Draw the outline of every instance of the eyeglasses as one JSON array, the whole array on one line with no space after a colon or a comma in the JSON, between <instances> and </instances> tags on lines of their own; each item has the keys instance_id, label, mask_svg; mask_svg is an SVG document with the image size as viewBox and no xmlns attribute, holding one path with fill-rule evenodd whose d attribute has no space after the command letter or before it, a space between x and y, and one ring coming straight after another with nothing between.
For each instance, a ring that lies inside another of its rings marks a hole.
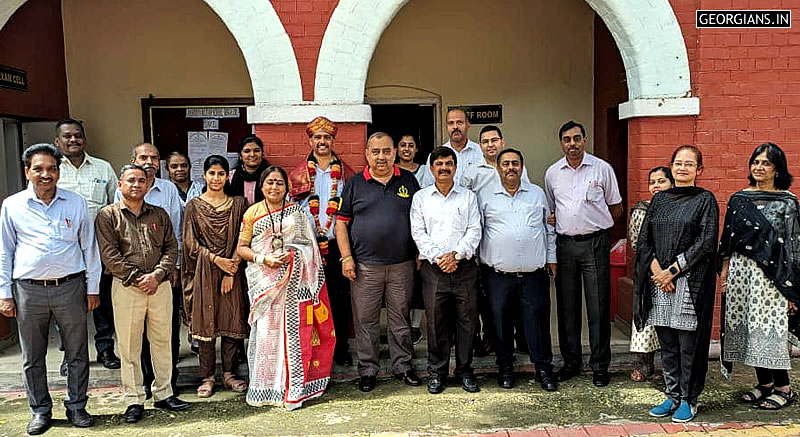
<instances>
[{"instance_id":1,"label":"eyeglasses","mask_svg":"<svg viewBox=\"0 0 800 437\"><path fill-rule=\"evenodd\" d=\"M683 167L684 168L694 168L698 166L697 163L691 161L685 162L677 161L672 162L673 167L679 168Z\"/></svg>"}]
</instances>

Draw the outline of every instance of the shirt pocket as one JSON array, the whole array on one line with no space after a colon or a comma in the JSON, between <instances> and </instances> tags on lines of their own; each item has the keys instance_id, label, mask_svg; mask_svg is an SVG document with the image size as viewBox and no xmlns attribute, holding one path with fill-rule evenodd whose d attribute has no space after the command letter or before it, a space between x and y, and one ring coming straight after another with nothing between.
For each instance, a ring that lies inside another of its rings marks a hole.
<instances>
[{"instance_id":1,"label":"shirt pocket","mask_svg":"<svg viewBox=\"0 0 800 437\"><path fill-rule=\"evenodd\" d=\"M90 199L96 203L102 205L107 204L110 199L106 199L107 195L106 187L107 181L98 178L94 178L91 184L91 188Z\"/></svg>"},{"instance_id":2,"label":"shirt pocket","mask_svg":"<svg viewBox=\"0 0 800 437\"><path fill-rule=\"evenodd\" d=\"M77 242L79 238L77 227L77 224L73 222L68 219L66 219L58 224L58 235L61 240L67 242Z\"/></svg>"},{"instance_id":3,"label":"shirt pocket","mask_svg":"<svg viewBox=\"0 0 800 437\"><path fill-rule=\"evenodd\" d=\"M526 226L534 228L539 226L544 223L543 216L545 211L541 208L533 206L525 206L523 210L525 217L525 222Z\"/></svg>"},{"instance_id":4,"label":"shirt pocket","mask_svg":"<svg viewBox=\"0 0 800 437\"><path fill-rule=\"evenodd\" d=\"M147 237L147 241L143 242L146 245L152 245L152 247L160 249L163 245L164 232L160 225L154 222L152 223L143 225L147 228L145 230L145 234Z\"/></svg>"},{"instance_id":5,"label":"shirt pocket","mask_svg":"<svg viewBox=\"0 0 800 437\"><path fill-rule=\"evenodd\" d=\"M605 196L603 188L599 183L593 181L589 183L586 192L586 201L590 203L594 203L596 204L605 202Z\"/></svg>"}]
</instances>

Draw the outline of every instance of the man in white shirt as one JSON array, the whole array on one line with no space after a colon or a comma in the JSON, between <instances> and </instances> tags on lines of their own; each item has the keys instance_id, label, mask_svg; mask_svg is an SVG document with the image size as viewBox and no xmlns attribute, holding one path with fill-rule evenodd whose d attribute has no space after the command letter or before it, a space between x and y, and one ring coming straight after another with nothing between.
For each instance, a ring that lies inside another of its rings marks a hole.
<instances>
[{"instance_id":1,"label":"man in white shirt","mask_svg":"<svg viewBox=\"0 0 800 437\"><path fill-rule=\"evenodd\" d=\"M455 158L459 163L455 171L454 178L455 185L462 185L462 175L464 170L469 163L480 163L483 159L483 154L479 145L469 139L468 132L470 125L465 110L461 108L451 108L446 115L446 126L449 138L449 141L442 146L452 149L455 153ZM430 154L424 170L423 182L420 186L425 187L433 185L436 179L430 168L432 162Z\"/></svg>"},{"instance_id":2,"label":"man in white shirt","mask_svg":"<svg viewBox=\"0 0 800 437\"><path fill-rule=\"evenodd\" d=\"M566 381L579 374L583 368L581 336L583 291L586 300L591 353L589 364L593 372L593 384L599 387L608 385L610 378L607 370L611 360L610 337L610 236L608 231L624 212L615 173L609 163L585 152L586 134L583 125L570 120L559 128L559 138L564 157L549 167L545 175L545 191L551 210L555 210L555 224L557 235L557 251L559 278L556 282L556 292L560 349L565 363L558 373L558 381Z\"/></svg>"},{"instance_id":3,"label":"man in white shirt","mask_svg":"<svg viewBox=\"0 0 800 437\"><path fill-rule=\"evenodd\" d=\"M536 378L546 391L556 391L557 383L552 373L552 354L550 330L550 283L548 275L554 276L556 272L556 237L554 229L547 222L549 207L543 190L537 186L521 180L523 161L522 153L514 149L505 149L497 155L499 182L484 187L478 197L484 229L480 247L481 262L485 267L488 302L492 313L493 326L486 328L494 330L495 344L499 374L498 383L501 388L509 389L513 388L514 344L513 331L518 307L520 309L531 362L535 364Z\"/></svg>"},{"instance_id":4,"label":"man in white shirt","mask_svg":"<svg viewBox=\"0 0 800 437\"><path fill-rule=\"evenodd\" d=\"M456 359L455 376L461 379L462 388L469 392L478 392L479 388L472 369L472 342L477 320L477 291L479 284L478 267L473 258L481 237L480 215L475 194L468 190L455 184L453 179L457 168L456 151L447 147L437 147L430 155L430 169L436 178L435 184L419 191L414 196L411 209L411 233L419 251L419 255L428 330L428 367L429 373L428 392L434 394L444 391L444 381L448 375L451 343L450 333L454 331Z\"/></svg>"}]
</instances>

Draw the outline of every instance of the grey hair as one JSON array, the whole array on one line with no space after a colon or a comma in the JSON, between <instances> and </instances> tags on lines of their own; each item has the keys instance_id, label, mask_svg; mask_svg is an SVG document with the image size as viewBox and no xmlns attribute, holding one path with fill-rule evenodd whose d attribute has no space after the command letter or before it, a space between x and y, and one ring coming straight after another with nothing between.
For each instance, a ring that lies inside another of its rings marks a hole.
<instances>
[{"instance_id":1,"label":"grey hair","mask_svg":"<svg viewBox=\"0 0 800 437\"><path fill-rule=\"evenodd\" d=\"M135 161L137 157L136 153L136 149L144 145L148 145L154 148L159 154L159 158L160 156L160 152L152 143L144 142L145 143L140 143L134 146L131 151L131 159Z\"/></svg>"},{"instance_id":2,"label":"grey hair","mask_svg":"<svg viewBox=\"0 0 800 437\"><path fill-rule=\"evenodd\" d=\"M56 161L58 166L60 166L63 155L59 149L54 145L50 143L39 143L29 146L23 153L21 159L25 167L26 168L30 168L33 156L40 154L44 154L51 155Z\"/></svg>"},{"instance_id":3,"label":"grey hair","mask_svg":"<svg viewBox=\"0 0 800 437\"><path fill-rule=\"evenodd\" d=\"M392 144L392 148L396 147L395 143L391 136L388 133L381 131L372 134L368 137L365 148L368 148L370 143L374 139L381 139L385 137L388 137Z\"/></svg>"}]
</instances>

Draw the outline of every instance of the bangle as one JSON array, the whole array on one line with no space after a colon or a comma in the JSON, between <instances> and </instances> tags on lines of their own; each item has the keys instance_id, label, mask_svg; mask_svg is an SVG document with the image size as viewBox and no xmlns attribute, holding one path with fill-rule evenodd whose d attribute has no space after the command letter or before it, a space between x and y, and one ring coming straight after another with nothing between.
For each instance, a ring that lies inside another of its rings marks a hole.
<instances>
[{"instance_id":1,"label":"bangle","mask_svg":"<svg viewBox=\"0 0 800 437\"><path fill-rule=\"evenodd\" d=\"M253 262L257 264L263 264L265 258L263 255L257 254L258 255L254 255L254 257Z\"/></svg>"},{"instance_id":2,"label":"bangle","mask_svg":"<svg viewBox=\"0 0 800 437\"><path fill-rule=\"evenodd\" d=\"M342 262L342 263L353 259L353 256L351 255L348 256L340 258L340 262Z\"/></svg>"}]
</instances>

